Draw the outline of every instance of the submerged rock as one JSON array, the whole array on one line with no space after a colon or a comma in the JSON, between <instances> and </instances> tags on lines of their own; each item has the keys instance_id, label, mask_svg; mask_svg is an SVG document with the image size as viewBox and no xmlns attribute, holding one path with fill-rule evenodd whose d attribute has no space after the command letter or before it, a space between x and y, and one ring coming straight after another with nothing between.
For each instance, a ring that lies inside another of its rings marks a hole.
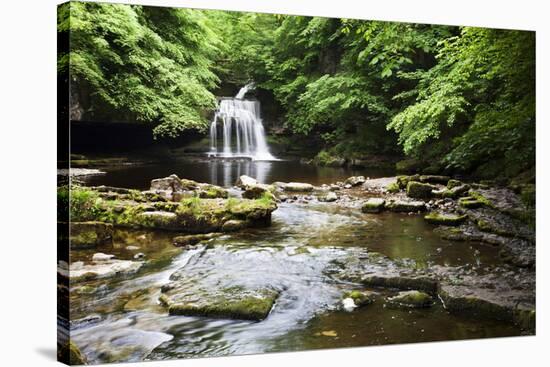
<instances>
[{"instance_id":1,"label":"submerged rock","mask_svg":"<svg viewBox=\"0 0 550 367\"><path fill-rule=\"evenodd\" d=\"M71 249L93 248L105 244L112 242L113 230L113 226L112 224L96 221L90 221L86 222L70 222L70 241Z\"/></svg>"},{"instance_id":2,"label":"submerged rock","mask_svg":"<svg viewBox=\"0 0 550 367\"><path fill-rule=\"evenodd\" d=\"M294 192L308 192L312 191L314 187L311 184L307 183L289 182L284 185L284 189L285 191Z\"/></svg>"},{"instance_id":3,"label":"submerged rock","mask_svg":"<svg viewBox=\"0 0 550 367\"><path fill-rule=\"evenodd\" d=\"M433 303L433 299L429 294L415 290L411 290L409 291L404 291L393 297L388 298L388 303L393 306L402 307L419 308L430 307Z\"/></svg>"},{"instance_id":4,"label":"submerged rock","mask_svg":"<svg viewBox=\"0 0 550 367\"><path fill-rule=\"evenodd\" d=\"M363 205L361 209L363 213L378 213L382 211L384 207L385 203L385 199L379 198L369 198Z\"/></svg>"}]
</instances>

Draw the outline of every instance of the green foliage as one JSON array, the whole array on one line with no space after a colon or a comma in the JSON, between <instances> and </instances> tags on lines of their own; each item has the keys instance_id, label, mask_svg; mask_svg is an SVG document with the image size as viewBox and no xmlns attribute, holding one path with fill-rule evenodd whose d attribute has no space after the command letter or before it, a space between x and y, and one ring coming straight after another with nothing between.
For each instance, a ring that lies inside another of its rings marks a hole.
<instances>
[{"instance_id":1,"label":"green foliage","mask_svg":"<svg viewBox=\"0 0 550 367\"><path fill-rule=\"evenodd\" d=\"M70 32L71 54L61 56L58 63L59 70L69 68L74 91L72 104L85 109L85 118L127 121L137 121L152 122L156 124L154 131L156 136L176 136L186 129L205 129L207 122L203 115L205 111L215 107L215 98L209 90L215 87L218 79L211 69L219 41L215 33L205 25L205 15L201 12L192 10L120 5L116 4L71 2L64 5L59 13L58 32Z\"/></svg>"}]
</instances>

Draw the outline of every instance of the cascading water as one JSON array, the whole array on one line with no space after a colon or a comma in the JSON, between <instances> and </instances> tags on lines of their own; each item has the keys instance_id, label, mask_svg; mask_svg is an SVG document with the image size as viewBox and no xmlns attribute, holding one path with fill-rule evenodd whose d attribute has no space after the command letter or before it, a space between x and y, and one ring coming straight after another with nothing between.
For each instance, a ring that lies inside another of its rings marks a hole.
<instances>
[{"instance_id":1,"label":"cascading water","mask_svg":"<svg viewBox=\"0 0 550 367\"><path fill-rule=\"evenodd\" d=\"M235 98L223 98L220 100L218 110L217 110L210 126L211 156L230 157L249 157L255 160L260 160L267 161L276 159L269 151L266 141L265 132L260 115L260 103L257 101L243 99L246 93L253 88L253 84L246 84L238 93ZM218 133L221 129L222 137L222 146L218 147Z\"/></svg>"}]
</instances>

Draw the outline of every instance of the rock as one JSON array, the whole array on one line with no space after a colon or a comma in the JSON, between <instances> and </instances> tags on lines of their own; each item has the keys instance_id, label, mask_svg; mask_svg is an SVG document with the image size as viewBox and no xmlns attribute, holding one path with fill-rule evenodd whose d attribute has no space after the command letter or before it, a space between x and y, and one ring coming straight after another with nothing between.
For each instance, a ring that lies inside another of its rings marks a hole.
<instances>
[{"instance_id":1,"label":"rock","mask_svg":"<svg viewBox=\"0 0 550 367\"><path fill-rule=\"evenodd\" d=\"M91 221L87 222L70 222L70 243L71 249L93 248L105 244L111 243L113 234L113 226L112 224L95 221Z\"/></svg>"},{"instance_id":2,"label":"rock","mask_svg":"<svg viewBox=\"0 0 550 367\"><path fill-rule=\"evenodd\" d=\"M394 201L391 201L384 206L391 211L396 212L420 212L426 210L426 204L421 201L413 201L398 200Z\"/></svg>"},{"instance_id":3,"label":"rock","mask_svg":"<svg viewBox=\"0 0 550 367\"><path fill-rule=\"evenodd\" d=\"M134 255L134 259L141 259L145 258L146 255L145 254L140 252L141 253L138 253Z\"/></svg>"},{"instance_id":4,"label":"rock","mask_svg":"<svg viewBox=\"0 0 550 367\"><path fill-rule=\"evenodd\" d=\"M126 250L131 251L139 250L141 248L137 246L129 245L131 246L127 246L126 249Z\"/></svg>"},{"instance_id":5,"label":"rock","mask_svg":"<svg viewBox=\"0 0 550 367\"><path fill-rule=\"evenodd\" d=\"M429 294L415 290L411 290L409 291L404 291L393 297L388 298L387 300L390 305L399 307L422 308L431 306L433 302L432 298Z\"/></svg>"},{"instance_id":6,"label":"rock","mask_svg":"<svg viewBox=\"0 0 550 367\"><path fill-rule=\"evenodd\" d=\"M400 175L402 176L397 176L396 181L400 189L406 189L407 185L409 181L418 181L420 176L418 175L408 176Z\"/></svg>"},{"instance_id":7,"label":"rock","mask_svg":"<svg viewBox=\"0 0 550 367\"><path fill-rule=\"evenodd\" d=\"M329 190L333 191L337 191L342 189L341 188L340 186L335 184L331 184L329 187Z\"/></svg>"},{"instance_id":8,"label":"rock","mask_svg":"<svg viewBox=\"0 0 550 367\"><path fill-rule=\"evenodd\" d=\"M154 179L151 182L150 191L166 191L170 192L179 191L183 191L183 187L181 181L177 175L173 174L169 176L164 178Z\"/></svg>"},{"instance_id":9,"label":"rock","mask_svg":"<svg viewBox=\"0 0 550 367\"><path fill-rule=\"evenodd\" d=\"M192 246L200 242L212 239L221 235L221 233L217 233L213 233L203 234L199 234L180 236L174 237L172 240L174 245L178 247L188 246Z\"/></svg>"},{"instance_id":10,"label":"rock","mask_svg":"<svg viewBox=\"0 0 550 367\"><path fill-rule=\"evenodd\" d=\"M264 195L267 194L271 194L272 190L273 192L275 188L268 185L262 184L252 184L254 185L249 185L245 186L245 190L242 194L243 198L250 199L256 199L260 198Z\"/></svg>"},{"instance_id":11,"label":"rock","mask_svg":"<svg viewBox=\"0 0 550 367\"><path fill-rule=\"evenodd\" d=\"M343 300L350 299L354 302L353 303L354 307L361 307L373 303L375 299L375 294L374 292L366 291L352 290L354 291L345 292L343 296Z\"/></svg>"},{"instance_id":12,"label":"rock","mask_svg":"<svg viewBox=\"0 0 550 367\"><path fill-rule=\"evenodd\" d=\"M198 196L201 198L211 199L220 198L228 198L228 191L225 189L219 186L207 184L201 184L197 192L198 192Z\"/></svg>"},{"instance_id":13,"label":"rock","mask_svg":"<svg viewBox=\"0 0 550 367\"><path fill-rule=\"evenodd\" d=\"M352 187L361 185L361 184L365 183L366 180L364 176L354 176L347 178L345 181L345 183L351 185Z\"/></svg>"},{"instance_id":14,"label":"rock","mask_svg":"<svg viewBox=\"0 0 550 367\"><path fill-rule=\"evenodd\" d=\"M446 185L447 185L450 178L449 176L433 175L420 175L419 177L419 181L423 183L441 184Z\"/></svg>"},{"instance_id":15,"label":"rock","mask_svg":"<svg viewBox=\"0 0 550 367\"><path fill-rule=\"evenodd\" d=\"M338 200L338 196L333 191L329 191L325 196L320 196L319 199L320 201L327 202L333 202L337 200Z\"/></svg>"},{"instance_id":16,"label":"rock","mask_svg":"<svg viewBox=\"0 0 550 367\"><path fill-rule=\"evenodd\" d=\"M445 198L456 199L460 197L465 196L467 195L469 190L470 190L470 186L465 184L457 186L455 186L452 189L444 188L440 190L435 190L431 193L436 197Z\"/></svg>"},{"instance_id":17,"label":"rock","mask_svg":"<svg viewBox=\"0 0 550 367\"><path fill-rule=\"evenodd\" d=\"M140 220L141 218L143 226L161 229L172 230L178 229L179 225L178 226L177 216L175 213L162 211L147 211L139 214Z\"/></svg>"},{"instance_id":18,"label":"rock","mask_svg":"<svg viewBox=\"0 0 550 367\"><path fill-rule=\"evenodd\" d=\"M246 227L247 225L245 221L241 220L230 220L225 222L221 228L223 232L232 232L240 230Z\"/></svg>"},{"instance_id":19,"label":"rock","mask_svg":"<svg viewBox=\"0 0 550 367\"><path fill-rule=\"evenodd\" d=\"M438 283L436 279L430 277L410 275L384 274L368 276L361 279L362 284L366 286L401 289L402 290L410 290L417 289L428 293L435 294L438 288Z\"/></svg>"},{"instance_id":20,"label":"rock","mask_svg":"<svg viewBox=\"0 0 550 367\"><path fill-rule=\"evenodd\" d=\"M238 187L244 189L248 186L253 186L258 184L257 180L253 178L246 175L241 175L237 180L235 184Z\"/></svg>"},{"instance_id":21,"label":"rock","mask_svg":"<svg viewBox=\"0 0 550 367\"><path fill-rule=\"evenodd\" d=\"M125 276L136 273L141 268L144 263L142 262L136 262L128 260L110 260L106 261L100 261L97 263L88 265L84 265L80 262L71 264L69 274L71 281L85 281L94 279L107 278L118 276Z\"/></svg>"},{"instance_id":22,"label":"rock","mask_svg":"<svg viewBox=\"0 0 550 367\"><path fill-rule=\"evenodd\" d=\"M463 197L459 198L458 203L458 205L464 208L469 209L474 209L479 208L483 206L483 203L474 198L470 196L466 196L468 197Z\"/></svg>"},{"instance_id":23,"label":"rock","mask_svg":"<svg viewBox=\"0 0 550 367\"><path fill-rule=\"evenodd\" d=\"M381 198L369 198L363 205L361 209L363 213L378 213L382 211L384 207L385 203L385 200Z\"/></svg>"},{"instance_id":24,"label":"rock","mask_svg":"<svg viewBox=\"0 0 550 367\"><path fill-rule=\"evenodd\" d=\"M100 262L109 261L116 257L115 256L115 255L106 254L102 253L95 253L92 257L92 261L96 262Z\"/></svg>"},{"instance_id":25,"label":"rock","mask_svg":"<svg viewBox=\"0 0 550 367\"><path fill-rule=\"evenodd\" d=\"M309 192L313 190L313 185L306 183L291 182L285 184L284 189L285 191L296 192Z\"/></svg>"},{"instance_id":26,"label":"rock","mask_svg":"<svg viewBox=\"0 0 550 367\"><path fill-rule=\"evenodd\" d=\"M449 179L449 180L447 184L447 188L450 189L454 188L455 187L461 186L464 184L461 181L453 179Z\"/></svg>"},{"instance_id":27,"label":"rock","mask_svg":"<svg viewBox=\"0 0 550 367\"><path fill-rule=\"evenodd\" d=\"M385 190L390 193L396 193L400 191L400 187L398 183L396 182L392 182L394 183L391 183L387 186L386 186Z\"/></svg>"},{"instance_id":28,"label":"rock","mask_svg":"<svg viewBox=\"0 0 550 367\"><path fill-rule=\"evenodd\" d=\"M246 289L239 287L235 287L225 288L217 292L207 293L198 296L180 289L177 286L173 287L168 286L163 289L163 293L159 300L167 308L170 315L200 316L220 318L240 319L260 321L266 318L278 297L278 292L267 288L261 289Z\"/></svg>"},{"instance_id":29,"label":"rock","mask_svg":"<svg viewBox=\"0 0 550 367\"><path fill-rule=\"evenodd\" d=\"M406 187L407 196L412 198L423 199L428 199L433 196L432 191L437 189L434 185L427 184L414 181L409 181Z\"/></svg>"},{"instance_id":30,"label":"rock","mask_svg":"<svg viewBox=\"0 0 550 367\"><path fill-rule=\"evenodd\" d=\"M452 226L457 226L464 222L467 218L467 215L456 215L433 212L428 214L424 218L428 223L437 225Z\"/></svg>"}]
</instances>

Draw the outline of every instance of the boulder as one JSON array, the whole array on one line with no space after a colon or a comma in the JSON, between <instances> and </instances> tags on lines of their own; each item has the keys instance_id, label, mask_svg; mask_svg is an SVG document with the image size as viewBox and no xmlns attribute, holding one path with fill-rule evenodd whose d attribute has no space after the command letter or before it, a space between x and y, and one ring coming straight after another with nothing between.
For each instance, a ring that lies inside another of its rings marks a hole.
<instances>
[{"instance_id":1,"label":"boulder","mask_svg":"<svg viewBox=\"0 0 550 367\"><path fill-rule=\"evenodd\" d=\"M415 290L408 291L399 292L399 294L393 297L387 299L389 305L394 306L401 307L420 308L429 307L433 304L433 300L431 296L427 293Z\"/></svg>"},{"instance_id":2,"label":"boulder","mask_svg":"<svg viewBox=\"0 0 550 367\"><path fill-rule=\"evenodd\" d=\"M244 189L248 186L252 186L258 184L257 180L249 176L245 175L241 175L237 180L235 184L236 186L241 188Z\"/></svg>"},{"instance_id":3,"label":"boulder","mask_svg":"<svg viewBox=\"0 0 550 367\"><path fill-rule=\"evenodd\" d=\"M400 191L400 187L398 183L397 182L393 182L389 184L385 187L385 190L390 193L396 193Z\"/></svg>"},{"instance_id":4,"label":"boulder","mask_svg":"<svg viewBox=\"0 0 550 367\"><path fill-rule=\"evenodd\" d=\"M183 190L183 186L180 179L177 175L173 174L169 176L164 178L155 179L151 180L150 191L169 191L167 192L181 191Z\"/></svg>"},{"instance_id":5,"label":"boulder","mask_svg":"<svg viewBox=\"0 0 550 367\"><path fill-rule=\"evenodd\" d=\"M354 176L347 178L345 181L345 183L351 185L352 187L361 185L362 184L366 182L366 180L364 176Z\"/></svg>"},{"instance_id":6,"label":"boulder","mask_svg":"<svg viewBox=\"0 0 550 367\"><path fill-rule=\"evenodd\" d=\"M434 212L427 214L424 218L428 223L438 225L453 226L457 226L463 223L467 219L467 215L461 215L447 214L441 213Z\"/></svg>"},{"instance_id":7,"label":"boulder","mask_svg":"<svg viewBox=\"0 0 550 367\"><path fill-rule=\"evenodd\" d=\"M426 204L421 201L413 201L397 200L386 203L385 207L391 211L396 212L420 212L426 210Z\"/></svg>"},{"instance_id":8,"label":"boulder","mask_svg":"<svg viewBox=\"0 0 550 367\"><path fill-rule=\"evenodd\" d=\"M382 198L369 198L363 205L361 209L363 213L378 213L382 211L384 207L386 201Z\"/></svg>"},{"instance_id":9,"label":"boulder","mask_svg":"<svg viewBox=\"0 0 550 367\"><path fill-rule=\"evenodd\" d=\"M256 199L261 198L264 194L269 193L273 190L274 190L274 187L264 184L252 184L244 187L243 198L250 199Z\"/></svg>"},{"instance_id":10,"label":"boulder","mask_svg":"<svg viewBox=\"0 0 550 367\"><path fill-rule=\"evenodd\" d=\"M91 221L87 222L70 222L70 243L71 249L93 248L105 244L112 242L113 230L113 225L109 223L105 223L97 221Z\"/></svg>"},{"instance_id":11,"label":"boulder","mask_svg":"<svg viewBox=\"0 0 550 367\"><path fill-rule=\"evenodd\" d=\"M327 195L321 196L320 195L319 200L325 202L333 202L337 200L338 200L338 196L332 191L331 191L326 194Z\"/></svg>"},{"instance_id":12,"label":"boulder","mask_svg":"<svg viewBox=\"0 0 550 367\"><path fill-rule=\"evenodd\" d=\"M432 191L437 189L434 185L413 181L409 181L406 187L407 196L418 199L428 199L433 196Z\"/></svg>"},{"instance_id":13,"label":"boulder","mask_svg":"<svg viewBox=\"0 0 550 367\"><path fill-rule=\"evenodd\" d=\"M313 185L306 183L291 182L285 184L284 189L285 191L294 192L309 192L313 190Z\"/></svg>"}]
</instances>

